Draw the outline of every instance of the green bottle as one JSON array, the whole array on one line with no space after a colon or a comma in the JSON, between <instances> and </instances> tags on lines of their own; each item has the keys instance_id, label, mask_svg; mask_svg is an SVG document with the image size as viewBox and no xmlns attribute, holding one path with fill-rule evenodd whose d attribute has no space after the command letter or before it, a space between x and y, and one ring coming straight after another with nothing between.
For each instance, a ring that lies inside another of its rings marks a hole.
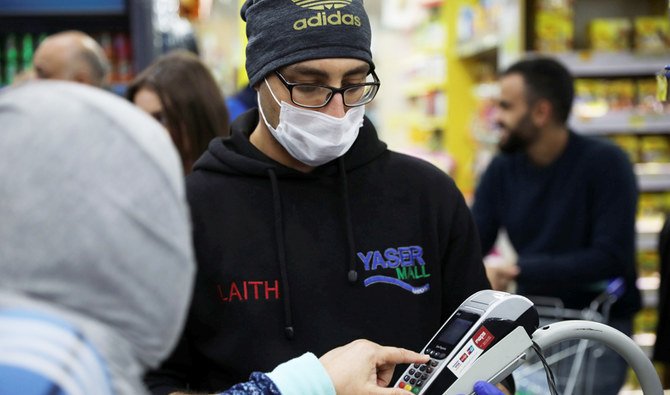
<instances>
[{"instance_id":1,"label":"green bottle","mask_svg":"<svg viewBox=\"0 0 670 395\"><path fill-rule=\"evenodd\" d=\"M32 61L34 52L33 39L32 35L30 33L26 33L23 37L22 42L22 70L28 70L32 65Z\"/></svg>"},{"instance_id":2,"label":"green bottle","mask_svg":"<svg viewBox=\"0 0 670 395\"><path fill-rule=\"evenodd\" d=\"M14 34L9 34L6 39L5 44L5 70L4 81L6 84L10 84L14 81L14 76L17 74L19 65L18 54L16 43L16 38Z\"/></svg>"}]
</instances>

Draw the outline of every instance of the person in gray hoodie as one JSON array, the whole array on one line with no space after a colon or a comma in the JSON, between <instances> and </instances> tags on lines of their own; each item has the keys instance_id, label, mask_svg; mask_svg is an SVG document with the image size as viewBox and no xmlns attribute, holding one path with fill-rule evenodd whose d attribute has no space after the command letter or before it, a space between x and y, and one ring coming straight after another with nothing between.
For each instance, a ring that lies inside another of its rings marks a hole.
<instances>
[{"instance_id":1,"label":"person in gray hoodie","mask_svg":"<svg viewBox=\"0 0 670 395\"><path fill-rule=\"evenodd\" d=\"M115 395L137 395L147 393L141 379L147 369L157 367L173 348L183 326L195 275L189 212L184 193L183 172L179 156L164 127L125 100L93 87L63 81L35 81L0 91L0 291L0 394ZM226 393L311 393L326 394L359 392L397 393L402 390L378 387L388 384L396 363L425 363L428 357L393 347L383 347L369 341L358 340L324 354L319 360L311 352L278 366L270 374L253 373L249 382L237 385Z\"/></svg>"},{"instance_id":2,"label":"person in gray hoodie","mask_svg":"<svg viewBox=\"0 0 670 395\"><path fill-rule=\"evenodd\" d=\"M142 376L146 369L157 365L173 347L182 327L193 283L194 261L180 159L168 135L160 125L125 101L101 90L70 82L39 81L8 89L0 95L0 191L0 311L29 312L28 321L56 321L74 329L95 350L107 372L114 394L143 394ZM0 365L8 354L0 351ZM30 326L22 314L23 324Z\"/></svg>"}]
</instances>

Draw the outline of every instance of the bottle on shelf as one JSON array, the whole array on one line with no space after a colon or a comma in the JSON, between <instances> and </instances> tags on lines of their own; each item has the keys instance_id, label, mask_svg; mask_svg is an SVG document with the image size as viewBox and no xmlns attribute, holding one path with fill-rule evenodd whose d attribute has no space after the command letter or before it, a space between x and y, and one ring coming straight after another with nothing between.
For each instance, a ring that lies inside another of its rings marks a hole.
<instances>
[{"instance_id":1,"label":"bottle on shelf","mask_svg":"<svg viewBox=\"0 0 670 395\"><path fill-rule=\"evenodd\" d=\"M128 35L124 33L116 33L113 37L114 60L115 60L114 66L115 70L116 82L128 82L132 80L131 47L130 40Z\"/></svg>"},{"instance_id":2,"label":"bottle on shelf","mask_svg":"<svg viewBox=\"0 0 670 395\"><path fill-rule=\"evenodd\" d=\"M16 35L12 33L7 35L5 42L5 65L4 70L3 83L8 85L12 83L16 74L18 73L19 69L19 60L17 46Z\"/></svg>"},{"instance_id":3,"label":"bottle on shelf","mask_svg":"<svg viewBox=\"0 0 670 395\"><path fill-rule=\"evenodd\" d=\"M21 50L22 54L21 58L22 64L22 68L21 66L22 71L30 69L32 65L33 56L34 52L33 39L32 35L29 33L23 34Z\"/></svg>"}]
</instances>

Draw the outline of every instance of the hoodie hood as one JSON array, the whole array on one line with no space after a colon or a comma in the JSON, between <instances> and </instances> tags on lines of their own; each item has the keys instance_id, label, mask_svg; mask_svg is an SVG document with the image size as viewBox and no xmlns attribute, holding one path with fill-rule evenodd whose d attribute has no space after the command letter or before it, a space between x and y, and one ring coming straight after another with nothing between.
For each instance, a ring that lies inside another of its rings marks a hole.
<instances>
[{"instance_id":1,"label":"hoodie hood","mask_svg":"<svg viewBox=\"0 0 670 395\"><path fill-rule=\"evenodd\" d=\"M147 368L157 366L173 347L182 328L192 289L194 265L189 218L179 157L166 131L150 117L119 97L95 88L69 82L37 81L0 92L0 179L3 183L0 196L0 305L45 311L63 318L77 326L97 349L107 363L117 394L143 393L141 377Z\"/></svg>"},{"instance_id":2,"label":"hoodie hood","mask_svg":"<svg viewBox=\"0 0 670 395\"><path fill-rule=\"evenodd\" d=\"M259 121L259 114L258 109L252 109L241 115L231 126L231 137L213 139L208 149L196 163L193 170L200 169L229 174L266 177L268 169L274 169L278 178L315 177L326 175L333 175L338 173L338 161L342 159L346 173L370 162L388 150L386 144L379 140L376 130L369 119L365 116L358 138L346 154L339 158L316 168L311 172L306 174L287 167L269 158L250 143L249 138Z\"/></svg>"}]
</instances>

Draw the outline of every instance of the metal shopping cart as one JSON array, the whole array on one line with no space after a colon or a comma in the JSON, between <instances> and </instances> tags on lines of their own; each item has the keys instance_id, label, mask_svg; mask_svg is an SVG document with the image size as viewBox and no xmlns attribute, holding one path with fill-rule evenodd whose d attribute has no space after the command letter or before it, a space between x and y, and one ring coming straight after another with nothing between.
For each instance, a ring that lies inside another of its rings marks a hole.
<instances>
[{"instance_id":1,"label":"metal shopping cart","mask_svg":"<svg viewBox=\"0 0 670 395\"><path fill-rule=\"evenodd\" d=\"M563 395L592 395L595 376L595 367L598 360L606 350L605 346L593 341L583 339L562 342L542 351L546 361L534 356L514 372L514 376L517 387L516 395L544 395L549 393L544 361L552 373L559 393ZM566 309L560 299L555 298L526 296L534 303L540 317L540 327L560 321L576 319L607 323L611 306L623 293L625 289L624 279L617 278L610 282L604 291L590 303L589 307L582 310Z\"/></svg>"}]
</instances>

